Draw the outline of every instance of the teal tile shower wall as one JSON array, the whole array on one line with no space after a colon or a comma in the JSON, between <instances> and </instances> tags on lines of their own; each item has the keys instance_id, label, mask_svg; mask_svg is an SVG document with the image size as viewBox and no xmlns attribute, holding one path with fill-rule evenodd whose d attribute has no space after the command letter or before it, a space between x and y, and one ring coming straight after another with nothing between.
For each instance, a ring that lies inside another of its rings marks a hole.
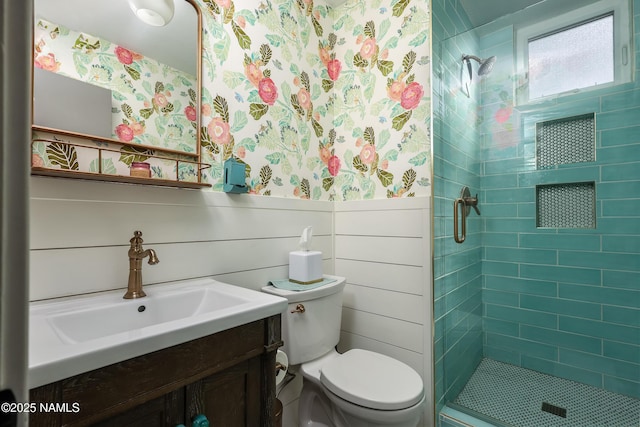
<instances>
[{"instance_id":1,"label":"teal tile shower wall","mask_svg":"<svg viewBox=\"0 0 640 427\"><path fill-rule=\"evenodd\" d=\"M460 92L458 83L462 53L475 54L479 48L477 39L465 32L472 27L458 1L446 0L432 0L433 18L433 129L434 141L433 152L434 164L433 195L434 211L434 291L436 408L438 412L446 402L455 398L464 386L482 358L482 312L481 221L475 214L471 214L467 228L468 233L466 242L461 245L455 243L453 237L453 201L459 194L462 186L469 186L474 194L480 190L480 138L477 113L479 92L476 87L470 99Z\"/></svg>"},{"instance_id":2,"label":"teal tile shower wall","mask_svg":"<svg viewBox=\"0 0 640 427\"><path fill-rule=\"evenodd\" d=\"M498 360L640 398L640 74L636 69L635 82L572 96L561 97L542 107L516 107L511 98L514 71L504 64L513 63L512 31L510 27L480 40L483 56L497 55L504 68L496 70L485 80L482 96L482 159L481 184L482 234L484 355ZM592 112L596 113L596 161L563 165L547 170L535 170L535 122ZM535 185L572 182L596 182L596 229L536 229ZM640 0L634 0L636 65L640 65Z\"/></svg>"}]
</instances>

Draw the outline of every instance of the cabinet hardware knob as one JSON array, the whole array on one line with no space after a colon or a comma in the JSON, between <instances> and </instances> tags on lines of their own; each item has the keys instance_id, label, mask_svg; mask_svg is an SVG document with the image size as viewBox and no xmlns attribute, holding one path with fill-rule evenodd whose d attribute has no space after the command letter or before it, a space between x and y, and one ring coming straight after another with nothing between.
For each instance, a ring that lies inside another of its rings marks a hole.
<instances>
[{"instance_id":1,"label":"cabinet hardware knob","mask_svg":"<svg viewBox=\"0 0 640 427\"><path fill-rule=\"evenodd\" d=\"M306 310L303 304L297 304L295 308L291 313L304 313Z\"/></svg>"}]
</instances>

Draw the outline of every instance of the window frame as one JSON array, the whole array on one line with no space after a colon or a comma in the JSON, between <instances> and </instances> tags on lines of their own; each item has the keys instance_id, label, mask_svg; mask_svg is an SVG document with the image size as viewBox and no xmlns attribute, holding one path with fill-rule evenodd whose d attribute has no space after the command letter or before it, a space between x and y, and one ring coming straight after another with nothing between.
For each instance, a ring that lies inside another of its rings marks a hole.
<instances>
[{"instance_id":1,"label":"window frame","mask_svg":"<svg viewBox=\"0 0 640 427\"><path fill-rule=\"evenodd\" d=\"M515 40L516 74L517 78L516 97L518 105L531 104L546 101L550 99L622 84L633 81L633 69L634 61L633 54L632 23L631 4L629 0L602 0L572 11L547 19L542 18L530 25L515 28ZM614 81L581 88L577 88L533 99L529 99L528 58L528 46L530 41L561 32L590 22L613 13L613 31Z\"/></svg>"}]
</instances>

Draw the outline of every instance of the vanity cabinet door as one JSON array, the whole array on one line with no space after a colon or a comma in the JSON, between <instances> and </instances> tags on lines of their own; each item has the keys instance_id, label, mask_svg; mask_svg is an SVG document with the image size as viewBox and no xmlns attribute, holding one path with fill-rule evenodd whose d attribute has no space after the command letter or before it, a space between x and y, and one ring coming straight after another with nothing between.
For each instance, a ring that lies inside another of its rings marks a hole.
<instances>
[{"instance_id":1,"label":"vanity cabinet door","mask_svg":"<svg viewBox=\"0 0 640 427\"><path fill-rule=\"evenodd\" d=\"M187 416L190 421L198 414L204 414L208 419L211 426L237 427L256 426L260 425L261 403L260 358L256 357L242 362L223 371L202 379L186 386L186 402Z\"/></svg>"},{"instance_id":2,"label":"vanity cabinet door","mask_svg":"<svg viewBox=\"0 0 640 427\"><path fill-rule=\"evenodd\" d=\"M180 389L135 407L106 420L93 424L96 427L144 427L175 426L185 422L184 401L184 389Z\"/></svg>"}]
</instances>

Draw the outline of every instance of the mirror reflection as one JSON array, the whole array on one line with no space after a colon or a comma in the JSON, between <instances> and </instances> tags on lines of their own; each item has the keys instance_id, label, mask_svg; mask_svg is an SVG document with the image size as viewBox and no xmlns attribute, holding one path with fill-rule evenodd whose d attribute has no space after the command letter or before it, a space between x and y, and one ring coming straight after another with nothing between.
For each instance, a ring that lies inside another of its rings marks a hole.
<instances>
[{"instance_id":1,"label":"mirror reflection","mask_svg":"<svg viewBox=\"0 0 640 427\"><path fill-rule=\"evenodd\" d=\"M197 154L198 74L197 70L199 39L197 10L189 0L157 0L153 2L173 9L173 13L162 19L165 10L152 11L136 9L137 0L35 0L34 45L34 125L92 136L114 139L121 142ZM164 26L163 19L169 20Z\"/></svg>"}]
</instances>

